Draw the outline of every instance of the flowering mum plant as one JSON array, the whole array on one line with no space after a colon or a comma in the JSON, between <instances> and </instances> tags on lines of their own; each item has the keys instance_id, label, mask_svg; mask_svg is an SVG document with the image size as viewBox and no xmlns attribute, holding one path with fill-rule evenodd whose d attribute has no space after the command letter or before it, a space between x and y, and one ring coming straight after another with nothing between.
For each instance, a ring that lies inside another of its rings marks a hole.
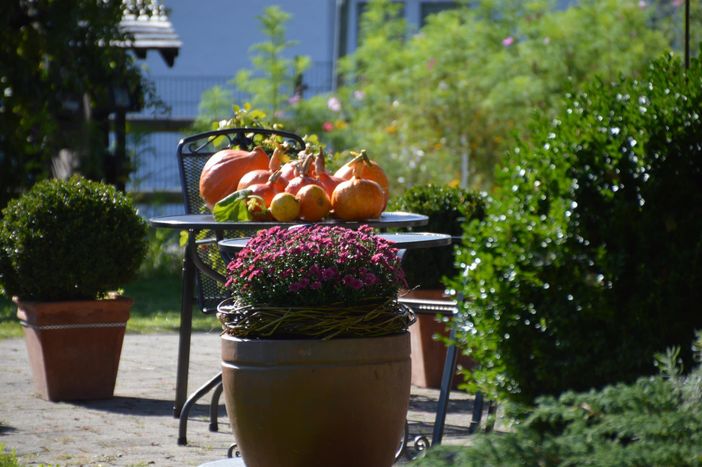
<instances>
[{"instance_id":1,"label":"flowering mum plant","mask_svg":"<svg viewBox=\"0 0 702 467\"><path fill-rule=\"evenodd\" d=\"M398 288L404 284L404 277L396 251L388 241L374 235L371 227L363 226L356 230L335 226L312 225L288 229L275 227L259 232L228 266L228 276L227 287L242 301L249 304L288 305L303 305L310 306L336 304L351 305L370 298L383 301L395 297Z\"/></svg>"},{"instance_id":2,"label":"flowering mum plant","mask_svg":"<svg viewBox=\"0 0 702 467\"><path fill-rule=\"evenodd\" d=\"M226 285L232 293L232 298L220 304L220 316L226 331L239 336L287 336L294 335L324 337L389 334L404 331L412 321L411 313L396 302L398 289L406 284L396 249L387 241L374 235L370 227L362 226L357 230L318 224L287 229L276 227L261 231L249 241L247 245L228 266L228 280Z\"/></svg>"}]
</instances>

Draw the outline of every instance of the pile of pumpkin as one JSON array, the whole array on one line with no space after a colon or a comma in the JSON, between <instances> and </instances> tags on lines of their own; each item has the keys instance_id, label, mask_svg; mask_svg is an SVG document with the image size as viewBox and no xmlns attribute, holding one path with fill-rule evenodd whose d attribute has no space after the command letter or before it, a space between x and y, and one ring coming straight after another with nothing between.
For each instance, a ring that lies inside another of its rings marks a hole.
<instances>
[{"instance_id":1,"label":"pile of pumpkin","mask_svg":"<svg viewBox=\"0 0 702 467\"><path fill-rule=\"evenodd\" d=\"M285 156L283 146L278 146L269 157L263 148L257 147L250 151L235 149L222 150L212 155L202 170L199 187L201 196L217 221L234 220L247 220L289 222L298 220L314 222L330 217L347 221L356 221L378 218L386 207L389 195L388 180L382 168L368 157L365 149L331 175L326 169L324 151L313 152L309 147L299 152L296 159L283 163Z\"/></svg>"}]
</instances>

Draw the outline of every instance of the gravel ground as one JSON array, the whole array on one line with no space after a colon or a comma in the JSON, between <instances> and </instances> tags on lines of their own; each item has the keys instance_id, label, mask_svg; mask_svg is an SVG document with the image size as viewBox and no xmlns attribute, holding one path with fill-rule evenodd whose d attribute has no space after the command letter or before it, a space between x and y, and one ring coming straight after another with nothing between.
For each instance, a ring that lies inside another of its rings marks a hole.
<instances>
[{"instance_id":1,"label":"gravel ground","mask_svg":"<svg viewBox=\"0 0 702 467\"><path fill-rule=\"evenodd\" d=\"M22 463L28 465L93 466L196 466L226 457L226 449L234 441L223 404L220 408L219 432L209 432L207 397L193 408L188 423L188 446L177 446L178 420L172 417L178 334L144 335L129 334L125 338L114 398L109 400L67 403L55 403L42 400L34 394L26 350L22 339L0 340L1 369L0 380L3 396L0 400L0 442L8 449L14 450ZM196 333L192 338L190 381L189 390L193 391L216 373L219 363L219 333ZM439 391L413 387L408 418L411 438L422 434L431 439ZM469 444L468 428L472 399L464 393L452 392L443 444Z\"/></svg>"}]
</instances>

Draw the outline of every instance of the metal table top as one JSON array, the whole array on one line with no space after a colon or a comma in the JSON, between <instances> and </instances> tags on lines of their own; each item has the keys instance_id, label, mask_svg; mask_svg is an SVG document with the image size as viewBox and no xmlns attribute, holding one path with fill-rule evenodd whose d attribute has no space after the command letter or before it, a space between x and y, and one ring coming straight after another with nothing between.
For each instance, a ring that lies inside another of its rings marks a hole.
<instances>
[{"instance_id":1,"label":"metal table top","mask_svg":"<svg viewBox=\"0 0 702 467\"><path fill-rule=\"evenodd\" d=\"M305 224L301 221L285 223L277 222L241 221L232 221L216 222L211 214L191 214L187 215L177 215L158 217L149 219L150 224L155 227L191 230L189 229L200 230L259 230L277 226L292 226ZM424 215L402 212L383 212L379 219L370 219L362 221L342 221L334 219L323 220L314 224L331 225L337 225L352 228L364 225L379 228L412 227L426 225L428 221L428 217Z\"/></svg>"},{"instance_id":2,"label":"metal table top","mask_svg":"<svg viewBox=\"0 0 702 467\"><path fill-rule=\"evenodd\" d=\"M410 232L412 233L381 233L377 235L393 243L394 248L403 249L428 248L432 247L447 246L451 244L453 238L449 235L436 233ZM241 237L239 238L226 239L218 242L221 249L230 253L235 253L245 247L250 238L248 237Z\"/></svg>"}]
</instances>

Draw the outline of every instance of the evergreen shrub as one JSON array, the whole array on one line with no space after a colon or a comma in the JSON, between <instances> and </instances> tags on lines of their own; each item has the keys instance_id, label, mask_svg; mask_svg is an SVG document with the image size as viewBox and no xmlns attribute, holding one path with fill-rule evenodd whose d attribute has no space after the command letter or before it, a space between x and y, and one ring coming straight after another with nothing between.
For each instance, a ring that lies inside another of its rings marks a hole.
<instances>
[{"instance_id":1,"label":"evergreen shrub","mask_svg":"<svg viewBox=\"0 0 702 467\"><path fill-rule=\"evenodd\" d=\"M422 231L447 234L461 237L463 221L481 220L484 216L484 199L480 194L464 189L447 185L426 184L412 187L391 200L389 210L417 213L429 216L428 224L416 229ZM454 275L457 271L454 265L454 246L436 248L411 250L406 252L403 261L403 267L409 287L419 286L424 288L433 289L443 288L442 277Z\"/></svg>"},{"instance_id":2,"label":"evergreen shrub","mask_svg":"<svg viewBox=\"0 0 702 467\"><path fill-rule=\"evenodd\" d=\"M654 371L653 354L674 346L688 350L696 329L702 328L702 140L702 66L697 58L686 72L679 60L670 55L653 62L640 79L622 79L613 83L594 81L584 92L568 96L563 111L551 121L541 120L535 129L535 145L520 144L506 156L485 222L471 225L457 259L468 267L468 280L457 278L452 286L464 289L468 301L461 311L463 342L481 365L470 374L471 382L491 394L529 402L541 394L557 395L568 389L583 391L617 382L629 382ZM681 355L687 368L691 365L691 353L684 350Z\"/></svg>"},{"instance_id":3,"label":"evergreen shrub","mask_svg":"<svg viewBox=\"0 0 702 467\"><path fill-rule=\"evenodd\" d=\"M510 466L522 465L545 466L553 465L630 466L699 466L702 462L702 372L698 366L688 377L672 376L642 377L632 385L619 384L607 387L602 390L583 393L566 392L557 399L550 396L540 399L536 408L506 433L478 434L474 443L468 448L432 448L417 465L425 467L458 466ZM513 407L515 413L524 410Z\"/></svg>"},{"instance_id":4,"label":"evergreen shrub","mask_svg":"<svg viewBox=\"0 0 702 467\"><path fill-rule=\"evenodd\" d=\"M94 299L123 285L135 274L146 251L146 223L137 213L130 199L110 185L75 176L66 181L46 180L38 183L20 197L11 201L3 211L3 217L0 221L0 282L8 296L17 296L23 300L50 301Z\"/></svg>"}]
</instances>

